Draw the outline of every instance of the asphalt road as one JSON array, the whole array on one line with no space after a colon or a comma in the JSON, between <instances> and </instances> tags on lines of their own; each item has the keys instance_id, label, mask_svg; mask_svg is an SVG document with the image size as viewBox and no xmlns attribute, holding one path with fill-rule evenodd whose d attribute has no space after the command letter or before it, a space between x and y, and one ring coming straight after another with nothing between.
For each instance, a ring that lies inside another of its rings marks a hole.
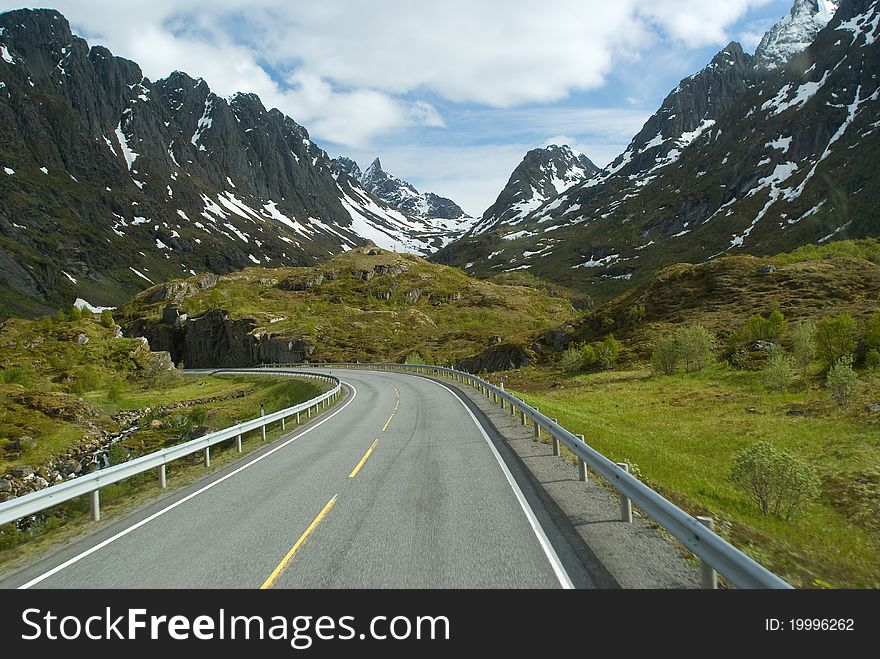
<instances>
[{"instance_id":1,"label":"asphalt road","mask_svg":"<svg viewBox=\"0 0 880 659\"><path fill-rule=\"evenodd\" d=\"M396 373L336 370L349 389L346 399L327 413L258 452L93 533L0 582L0 587L73 588L546 588L594 586L593 568L572 541L559 515L548 509L481 411L448 385L421 377Z\"/></svg>"}]
</instances>

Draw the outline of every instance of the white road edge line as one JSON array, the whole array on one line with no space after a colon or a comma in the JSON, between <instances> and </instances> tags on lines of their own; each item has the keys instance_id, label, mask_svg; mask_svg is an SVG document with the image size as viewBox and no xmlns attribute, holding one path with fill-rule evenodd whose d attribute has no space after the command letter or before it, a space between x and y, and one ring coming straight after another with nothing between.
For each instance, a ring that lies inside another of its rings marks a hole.
<instances>
[{"instance_id":1,"label":"white road edge line","mask_svg":"<svg viewBox=\"0 0 880 659\"><path fill-rule=\"evenodd\" d=\"M355 398L357 394L356 388L348 382L342 381L352 392L352 396L344 405L325 418L274 448L248 462L240 467L194 492L110 537L18 587L18 589L28 589L88 556L107 546L122 537L154 520L168 512L250 467L285 447L325 423L344 410Z\"/></svg>"},{"instance_id":2,"label":"white road edge line","mask_svg":"<svg viewBox=\"0 0 880 659\"><path fill-rule=\"evenodd\" d=\"M575 589L573 584L563 565L525 496L485 429L467 405L445 384L429 378L425 379L447 390L459 402L469 415L489 446L513 491L533 530L560 584L563 589Z\"/></svg>"}]
</instances>

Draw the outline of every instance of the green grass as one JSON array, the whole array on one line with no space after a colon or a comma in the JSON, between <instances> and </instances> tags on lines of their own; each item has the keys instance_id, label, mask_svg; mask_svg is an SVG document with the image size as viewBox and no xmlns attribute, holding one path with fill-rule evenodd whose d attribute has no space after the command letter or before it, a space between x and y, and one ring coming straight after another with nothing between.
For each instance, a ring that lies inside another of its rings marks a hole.
<instances>
[{"instance_id":1,"label":"green grass","mask_svg":"<svg viewBox=\"0 0 880 659\"><path fill-rule=\"evenodd\" d=\"M880 399L880 377L867 375L863 399L849 413L838 410L825 391L810 385L794 393L769 394L764 391L760 375L717 367L704 374L661 377L642 371L562 377L546 372L512 374L509 386L524 390L524 398L573 432L584 434L589 444L613 460L636 463L644 480L693 514L712 514L722 535L798 587L880 587L880 527L877 523L880 467L877 418L861 411L866 401ZM798 455L818 469L823 483L823 496L803 513L787 521L765 516L728 480L736 451L763 439ZM785 413L792 409L803 410L807 416L790 416Z\"/></svg>"}]
</instances>

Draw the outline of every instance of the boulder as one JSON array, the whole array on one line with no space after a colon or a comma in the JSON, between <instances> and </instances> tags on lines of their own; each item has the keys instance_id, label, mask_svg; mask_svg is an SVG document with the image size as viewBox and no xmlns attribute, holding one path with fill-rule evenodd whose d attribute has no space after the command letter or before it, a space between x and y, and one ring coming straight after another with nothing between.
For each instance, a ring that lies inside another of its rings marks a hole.
<instances>
[{"instance_id":1,"label":"boulder","mask_svg":"<svg viewBox=\"0 0 880 659\"><path fill-rule=\"evenodd\" d=\"M757 270L758 274L766 275L767 274L771 274L775 272L776 268L773 264L766 264L760 266Z\"/></svg>"},{"instance_id":2,"label":"boulder","mask_svg":"<svg viewBox=\"0 0 880 659\"><path fill-rule=\"evenodd\" d=\"M39 489L45 488L49 486L49 482L44 478L39 476L34 479L34 485Z\"/></svg>"},{"instance_id":3,"label":"boulder","mask_svg":"<svg viewBox=\"0 0 880 659\"><path fill-rule=\"evenodd\" d=\"M405 293L405 300L407 304L413 304L417 303L420 297L422 292L420 288L415 288Z\"/></svg>"},{"instance_id":4,"label":"boulder","mask_svg":"<svg viewBox=\"0 0 880 659\"><path fill-rule=\"evenodd\" d=\"M80 345L86 345L90 340L87 334L80 332L75 337L75 342Z\"/></svg>"},{"instance_id":5,"label":"boulder","mask_svg":"<svg viewBox=\"0 0 880 659\"><path fill-rule=\"evenodd\" d=\"M496 345L476 356L464 359L456 365L457 369L473 373L485 372L493 372L526 367L533 363L534 356L530 351L519 346L505 345Z\"/></svg>"},{"instance_id":6,"label":"boulder","mask_svg":"<svg viewBox=\"0 0 880 659\"><path fill-rule=\"evenodd\" d=\"M10 492L12 489L12 485L10 481L4 478L0 480L0 493Z\"/></svg>"},{"instance_id":7,"label":"boulder","mask_svg":"<svg viewBox=\"0 0 880 659\"><path fill-rule=\"evenodd\" d=\"M880 402L877 402L866 405L866 411L869 413L880 413Z\"/></svg>"},{"instance_id":8,"label":"boulder","mask_svg":"<svg viewBox=\"0 0 880 659\"><path fill-rule=\"evenodd\" d=\"M26 478L33 477L34 473L34 468L29 465L22 465L13 468L10 472L13 477L20 478Z\"/></svg>"}]
</instances>

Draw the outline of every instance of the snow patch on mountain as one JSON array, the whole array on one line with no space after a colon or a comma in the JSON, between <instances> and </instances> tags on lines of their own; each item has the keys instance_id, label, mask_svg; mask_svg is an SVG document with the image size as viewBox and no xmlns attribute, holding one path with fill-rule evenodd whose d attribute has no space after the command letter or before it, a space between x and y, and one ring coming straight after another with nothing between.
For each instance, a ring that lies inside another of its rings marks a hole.
<instances>
[{"instance_id":1,"label":"snow patch on mountain","mask_svg":"<svg viewBox=\"0 0 880 659\"><path fill-rule=\"evenodd\" d=\"M784 65L795 55L806 49L814 40L818 32L828 24L838 9L839 0L796 0L789 14L772 27L764 36L755 52L758 67L767 70L772 70Z\"/></svg>"}]
</instances>

